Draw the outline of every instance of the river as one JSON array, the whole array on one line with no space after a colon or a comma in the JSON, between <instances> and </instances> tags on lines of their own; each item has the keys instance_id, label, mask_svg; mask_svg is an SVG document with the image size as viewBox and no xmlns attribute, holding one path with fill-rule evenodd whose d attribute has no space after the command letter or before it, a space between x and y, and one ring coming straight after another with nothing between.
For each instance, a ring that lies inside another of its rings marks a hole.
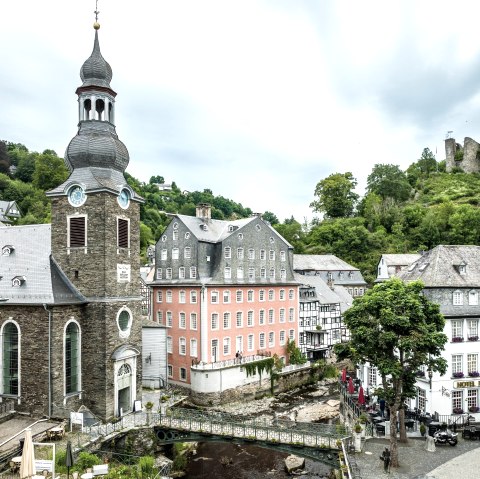
<instances>
[{"instance_id":1,"label":"river","mask_svg":"<svg viewBox=\"0 0 480 479\"><path fill-rule=\"evenodd\" d=\"M195 455L191 457L184 477L190 479L285 479L293 477L285 471L284 459L289 454L249 444L235 444L223 442L205 442L199 444ZM327 478L330 471L330 467L322 463L306 459L305 474L295 476L301 478Z\"/></svg>"}]
</instances>

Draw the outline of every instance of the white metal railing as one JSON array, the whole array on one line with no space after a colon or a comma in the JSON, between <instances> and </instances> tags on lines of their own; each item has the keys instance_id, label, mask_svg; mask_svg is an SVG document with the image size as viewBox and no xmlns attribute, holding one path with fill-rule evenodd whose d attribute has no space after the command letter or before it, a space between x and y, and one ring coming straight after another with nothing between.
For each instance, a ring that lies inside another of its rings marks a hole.
<instances>
[{"instance_id":1,"label":"white metal railing","mask_svg":"<svg viewBox=\"0 0 480 479\"><path fill-rule=\"evenodd\" d=\"M249 356L242 356L241 358L237 358L226 360L208 363L202 362L192 362L192 369L201 370L205 370L220 369L228 367L238 366L260 360L265 359L265 356L253 355Z\"/></svg>"}]
</instances>

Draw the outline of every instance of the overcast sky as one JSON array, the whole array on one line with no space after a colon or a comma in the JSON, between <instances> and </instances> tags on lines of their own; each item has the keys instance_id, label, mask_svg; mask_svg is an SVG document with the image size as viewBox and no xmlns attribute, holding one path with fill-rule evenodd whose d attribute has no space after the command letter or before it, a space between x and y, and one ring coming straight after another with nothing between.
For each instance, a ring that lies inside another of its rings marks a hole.
<instances>
[{"instance_id":1,"label":"overcast sky","mask_svg":"<svg viewBox=\"0 0 480 479\"><path fill-rule=\"evenodd\" d=\"M480 1L473 1L263 0L134 0L99 0L100 43L102 54L113 68L112 88L118 93L116 105L116 131L130 152L129 173L145 182L153 175L163 175L167 182L175 181L183 191L210 189L257 212L272 211L281 221L293 215L298 221L312 217L310 205L317 182L333 173L351 171L359 183L358 193L363 194L367 175L376 163L393 163L405 169L428 147L443 161L446 131L462 143L466 135L480 141ZM79 70L93 48L95 0L13 0L0 5L0 139L23 143L33 152L51 148L62 156L77 127L78 114L75 90L80 85Z\"/></svg>"}]
</instances>

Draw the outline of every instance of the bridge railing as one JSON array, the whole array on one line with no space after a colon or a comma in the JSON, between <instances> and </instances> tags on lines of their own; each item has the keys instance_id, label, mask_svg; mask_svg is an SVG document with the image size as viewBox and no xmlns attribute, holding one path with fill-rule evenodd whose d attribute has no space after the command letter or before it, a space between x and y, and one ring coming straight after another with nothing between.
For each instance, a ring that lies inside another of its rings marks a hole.
<instances>
[{"instance_id":1,"label":"bridge railing","mask_svg":"<svg viewBox=\"0 0 480 479\"><path fill-rule=\"evenodd\" d=\"M247 440L299 445L310 447L336 449L340 447L340 440L349 435L343 426L278 420L270 423L265 417L261 419L248 416L237 416L216 412L212 414L204 411L180 408L167 409L166 413L142 412L133 413L122 417L119 421L111 423L92 426L84 428L84 432L90 434L91 437L106 436L122 430L148 426L161 426L173 429L182 430L208 435L228 436Z\"/></svg>"}]
</instances>

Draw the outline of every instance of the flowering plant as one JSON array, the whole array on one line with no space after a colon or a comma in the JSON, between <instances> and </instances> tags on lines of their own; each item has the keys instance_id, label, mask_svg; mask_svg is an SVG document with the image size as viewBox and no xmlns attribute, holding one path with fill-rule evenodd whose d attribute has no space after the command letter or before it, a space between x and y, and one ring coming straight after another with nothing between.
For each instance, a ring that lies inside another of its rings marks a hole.
<instances>
[{"instance_id":1,"label":"flowering plant","mask_svg":"<svg viewBox=\"0 0 480 479\"><path fill-rule=\"evenodd\" d=\"M463 342L464 338L463 340L463 337L453 337L452 340L452 342Z\"/></svg>"},{"instance_id":2,"label":"flowering plant","mask_svg":"<svg viewBox=\"0 0 480 479\"><path fill-rule=\"evenodd\" d=\"M479 411L479 407L477 406L470 406L469 408L469 412L473 412L474 413Z\"/></svg>"},{"instance_id":3,"label":"flowering plant","mask_svg":"<svg viewBox=\"0 0 480 479\"><path fill-rule=\"evenodd\" d=\"M462 372L456 372L451 375L455 378L462 378L464 377L464 373Z\"/></svg>"},{"instance_id":4,"label":"flowering plant","mask_svg":"<svg viewBox=\"0 0 480 479\"><path fill-rule=\"evenodd\" d=\"M425 377L425 372L421 370L419 370L415 372L415 376L418 377Z\"/></svg>"},{"instance_id":5,"label":"flowering plant","mask_svg":"<svg viewBox=\"0 0 480 479\"><path fill-rule=\"evenodd\" d=\"M453 414L463 414L463 409L461 408L453 408Z\"/></svg>"},{"instance_id":6,"label":"flowering plant","mask_svg":"<svg viewBox=\"0 0 480 479\"><path fill-rule=\"evenodd\" d=\"M478 340L478 336L469 336L468 339L470 341L476 341Z\"/></svg>"},{"instance_id":7,"label":"flowering plant","mask_svg":"<svg viewBox=\"0 0 480 479\"><path fill-rule=\"evenodd\" d=\"M477 371L470 371L468 374L468 376L473 377L479 377L480 375L480 373Z\"/></svg>"}]
</instances>

